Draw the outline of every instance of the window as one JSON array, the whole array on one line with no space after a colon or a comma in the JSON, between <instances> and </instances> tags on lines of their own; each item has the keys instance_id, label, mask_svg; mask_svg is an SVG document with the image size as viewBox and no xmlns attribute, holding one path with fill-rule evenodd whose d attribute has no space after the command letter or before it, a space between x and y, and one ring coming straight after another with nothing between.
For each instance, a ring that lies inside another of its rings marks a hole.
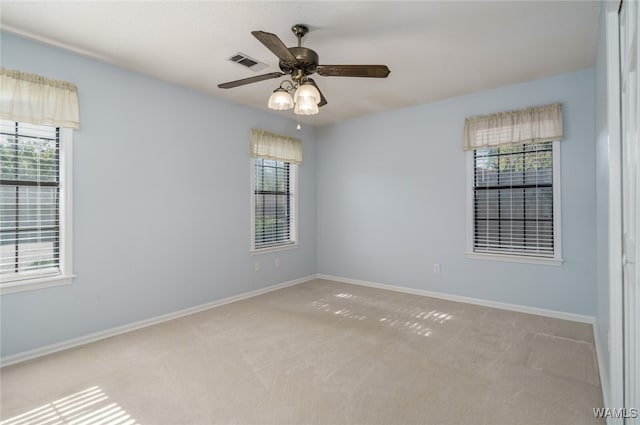
<instances>
[{"instance_id":1,"label":"window","mask_svg":"<svg viewBox=\"0 0 640 425\"><path fill-rule=\"evenodd\" d=\"M0 184L0 294L70 283L73 277L71 263L71 198L72 128L79 129L79 106L76 86L68 82L50 79L40 75L0 67Z\"/></svg>"},{"instance_id":2,"label":"window","mask_svg":"<svg viewBox=\"0 0 640 425\"><path fill-rule=\"evenodd\" d=\"M252 204L253 215L252 231L253 239L252 248L253 252L273 249L279 249L296 246L297 239L296 224L296 187L297 165L287 162L263 158L252 158L253 166Z\"/></svg>"},{"instance_id":3,"label":"window","mask_svg":"<svg viewBox=\"0 0 640 425\"><path fill-rule=\"evenodd\" d=\"M297 247L298 243L297 230L297 181L298 165L303 162L302 147L302 140L257 129L251 129L251 168L252 172L251 181L251 252L254 254Z\"/></svg>"},{"instance_id":4,"label":"window","mask_svg":"<svg viewBox=\"0 0 640 425\"><path fill-rule=\"evenodd\" d=\"M470 118L465 122L465 148L468 152L468 242L467 255L474 258L558 265L562 264L560 232L560 142L562 138L562 117L559 103L517 111Z\"/></svg>"},{"instance_id":5,"label":"window","mask_svg":"<svg viewBox=\"0 0 640 425\"><path fill-rule=\"evenodd\" d=\"M70 281L71 262L70 247L70 191L67 182L70 177L70 165L65 158L70 158L71 140L71 130L50 126L0 120L0 280L3 293L12 291L45 286L49 283L61 284Z\"/></svg>"},{"instance_id":6,"label":"window","mask_svg":"<svg viewBox=\"0 0 640 425\"><path fill-rule=\"evenodd\" d=\"M527 255L549 258L553 258L555 249L554 232L554 211L553 192L554 188L553 167L553 142L479 149L473 151L473 203L474 223L473 252Z\"/></svg>"}]
</instances>

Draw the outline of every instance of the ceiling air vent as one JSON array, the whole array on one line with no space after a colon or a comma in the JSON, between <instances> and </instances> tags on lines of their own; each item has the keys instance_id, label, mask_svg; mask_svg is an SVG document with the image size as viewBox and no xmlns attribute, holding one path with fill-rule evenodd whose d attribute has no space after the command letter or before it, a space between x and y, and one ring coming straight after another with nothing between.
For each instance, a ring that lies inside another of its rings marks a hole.
<instances>
[{"instance_id":1,"label":"ceiling air vent","mask_svg":"<svg viewBox=\"0 0 640 425\"><path fill-rule=\"evenodd\" d=\"M253 58L252 58L245 54L238 51L236 54L228 58L229 61L236 63L245 67L255 72L262 70L268 67L268 65Z\"/></svg>"}]
</instances>

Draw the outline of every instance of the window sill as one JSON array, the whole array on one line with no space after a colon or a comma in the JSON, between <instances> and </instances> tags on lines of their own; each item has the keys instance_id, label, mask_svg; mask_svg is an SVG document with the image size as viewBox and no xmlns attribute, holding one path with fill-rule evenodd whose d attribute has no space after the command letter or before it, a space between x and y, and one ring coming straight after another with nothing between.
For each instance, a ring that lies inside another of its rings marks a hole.
<instances>
[{"instance_id":1,"label":"window sill","mask_svg":"<svg viewBox=\"0 0 640 425\"><path fill-rule=\"evenodd\" d=\"M1 284L0 287L0 295L29 291L64 285L71 284L76 275L73 275L59 276L60 275L52 276L19 280Z\"/></svg>"},{"instance_id":2,"label":"window sill","mask_svg":"<svg viewBox=\"0 0 640 425\"><path fill-rule=\"evenodd\" d=\"M293 249L297 249L300 245L297 243L292 243L294 244L281 245L265 248L254 249L250 250L250 254L253 255L257 255L269 253L289 250Z\"/></svg>"},{"instance_id":3,"label":"window sill","mask_svg":"<svg viewBox=\"0 0 640 425\"><path fill-rule=\"evenodd\" d=\"M561 266L564 260L562 259L528 256L510 255L486 253L469 252L471 253L466 253L467 258L495 261L512 262L530 264Z\"/></svg>"}]
</instances>

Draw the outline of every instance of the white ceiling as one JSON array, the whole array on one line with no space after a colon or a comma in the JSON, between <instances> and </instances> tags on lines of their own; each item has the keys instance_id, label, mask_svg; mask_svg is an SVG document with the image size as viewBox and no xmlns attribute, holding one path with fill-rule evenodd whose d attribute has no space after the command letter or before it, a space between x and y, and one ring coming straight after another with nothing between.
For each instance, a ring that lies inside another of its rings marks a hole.
<instances>
[{"instance_id":1,"label":"white ceiling","mask_svg":"<svg viewBox=\"0 0 640 425\"><path fill-rule=\"evenodd\" d=\"M3 29L92 56L113 64L238 103L266 110L267 99L281 80L270 80L227 90L217 89L217 84L279 70L277 58L250 34L252 30L260 30L275 33L289 46L295 45L296 39L290 29L293 24L305 23L310 30L302 45L313 49L320 55L320 64L387 64L392 72L387 79L354 78L313 76L329 102L318 114L303 120L311 124L322 125L352 118L518 83L593 66L600 1L390 1L358 1L354 2L308 1L283 2L265 1L153 1L132 2L120 1L76 2L2 0L0 22ZM225 60L239 51L266 63L270 66L257 73ZM293 117L292 111L278 113Z\"/></svg>"}]
</instances>

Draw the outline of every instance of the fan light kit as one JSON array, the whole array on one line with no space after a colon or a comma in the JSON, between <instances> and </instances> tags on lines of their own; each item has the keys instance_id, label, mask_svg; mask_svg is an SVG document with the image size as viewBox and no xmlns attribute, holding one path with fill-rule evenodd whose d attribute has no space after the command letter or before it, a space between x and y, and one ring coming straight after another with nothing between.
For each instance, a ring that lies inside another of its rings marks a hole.
<instances>
[{"instance_id":1,"label":"fan light kit","mask_svg":"<svg viewBox=\"0 0 640 425\"><path fill-rule=\"evenodd\" d=\"M310 115L317 114L319 110L318 104L321 102L321 96L319 91L310 81L304 81L299 86L288 80L284 80L276 90L271 95L268 102L268 108L275 110L286 110L294 108L294 113L298 115ZM293 98L289 92L295 90Z\"/></svg>"},{"instance_id":2,"label":"fan light kit","mask_svg":"<svg viewBox=\"0 0 640 425\"><path fill-rule=\"evenodd\" d=\"M301 45L302 38L308 31L308 27L301 24L296 24L291 29L299 41L297 47L286 47L282 41L274 34L261 31L253 31L252 34L273 53L280 59L279 66L282 72L275 72L225 83L217 85L220 88L227 89L265 80L290 75L291 80L283 80L279 86L273 92L268 101L268 108L274 110L284 110L293 109L296 115L313 115L318 113L319 108L327 104L327 100L323 96L315 82L308 76L317 73L322 76L386 78L391 73L386 65L319 65L319 55L314 51Z\"/></svg>"}]
</instances>

